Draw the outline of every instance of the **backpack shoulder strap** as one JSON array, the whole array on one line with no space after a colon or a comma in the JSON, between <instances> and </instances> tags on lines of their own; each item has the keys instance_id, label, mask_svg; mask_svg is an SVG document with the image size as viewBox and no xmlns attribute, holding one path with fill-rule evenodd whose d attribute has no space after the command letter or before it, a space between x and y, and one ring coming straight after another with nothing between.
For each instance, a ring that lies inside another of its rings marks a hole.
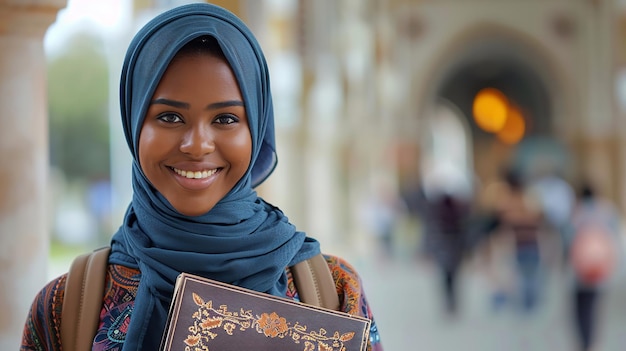
<instances>
[{"instance_id":1,"label":"backpack shoulder strap","mask_svg":"<svg viewBox=\"0 0 626 351\"><path fill-rule=\"evenodd\" d=\"M98 327L104 292L104 287L110 247L106 247L79 256L74 259L67 275L61 318L61 341L64 351L71 351L90 350Z\"/></svg>"},{"instance_id":2,"label":"backpack shoulder strap","mask_svg":"<svg viewBox=\"0 0 626 351\"><path fill-rule=\"evenodd\" d=\"M318 306L334 310L339 310L340 306L339 298L337 292L335 282L329 268L326 260L322 254L318 254L310 259L300 262L293 266L291 270L298 293L302 302L312 305Z\"/></svg>"}]
</instances>

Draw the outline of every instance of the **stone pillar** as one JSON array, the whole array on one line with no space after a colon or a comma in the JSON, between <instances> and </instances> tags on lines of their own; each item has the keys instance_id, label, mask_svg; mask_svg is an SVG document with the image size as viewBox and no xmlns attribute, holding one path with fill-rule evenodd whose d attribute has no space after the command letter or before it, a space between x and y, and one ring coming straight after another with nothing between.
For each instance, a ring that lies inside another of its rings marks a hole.
<instances>
[{"instance_id":1,"label":"stone pillar","mask_svg":"<svg viewBox=\"0 0 626 351\"><path fill-rule=\"evenodd\" d=\"M42 288L47 278L48 240L48 223L46 205L48 162L48 134L45 56L43 46L43 37L48 27L55 21L58 10L66 5L66 0L0 0L0 244L0 350L18 350L23 327L28 308L37 291Z\"/></svg>"}]
</instances>

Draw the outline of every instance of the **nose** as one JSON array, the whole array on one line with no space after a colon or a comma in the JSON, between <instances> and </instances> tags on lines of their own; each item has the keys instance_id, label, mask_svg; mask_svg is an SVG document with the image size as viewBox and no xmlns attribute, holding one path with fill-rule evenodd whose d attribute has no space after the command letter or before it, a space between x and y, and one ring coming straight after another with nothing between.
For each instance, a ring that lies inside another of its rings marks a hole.
<instances>
[{"instance_id":1,"label":"nose","mask_svg":"<svg viewBox=\"0 0 626 351\"><path fill-rule=\"evenodd\" d=\"M215 149L214 136L209 127L201 124L202 125L195 125L190 127L184 135L180 145L180 151L191 156L200 157L213 152Z\"/></svg>"}]
</instances>

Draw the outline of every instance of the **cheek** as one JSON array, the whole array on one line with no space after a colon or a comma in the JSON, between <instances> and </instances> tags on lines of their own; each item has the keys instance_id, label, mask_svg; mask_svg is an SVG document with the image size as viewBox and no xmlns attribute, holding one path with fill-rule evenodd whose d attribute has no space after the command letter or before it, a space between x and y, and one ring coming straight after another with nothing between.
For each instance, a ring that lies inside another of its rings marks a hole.
<instances>
[{"instance_id":1,"label":"cheek","mask_svg":"<svg viewBox=\"0 0 626 351\"><path fill-rule=\"evenodd\" d=\"M247 134L244 139L242 143L242 149L245 149L244 153L243 160L246 164L250 164L252 155L252 142L250 134Z\"/></svg>"},{"instance_id":2,"label":"cheek","mask_svg":"<svg viewBox=\"0 0 626 351\"><path fill-rule=\"evenodd\" d=\"M154 133L146 128L142 128L139 138L138 148L138 152L139 164L143 165L149 162L150 156L147 151L151 150L150 145L154 139Z\"/></svg>"},{"instance_id":3,"label":"cheek","mask_svg":"<svg viewBox=\"0 0 626 351\"><path fill-rule=\"evenodd\" d=\"M232 152L231 156L233 160L238 164L239 168L243 168L243 173L247 169L251 161L252 153L252 144L251 137L249 133L242 133L240 134L231 140L232 149L231 147Z\"/></svg>"},{"instance_id":4,"label":"cheek","mask_svg":"<svg viewBox=\"0 0 626 351\"><path fill-rule=\"evenodd\" d=\"M150 165L156 163L166 151L171 141L165 136L156 132L155 130L147 125L144 125L140 134L138 148L138 152L139 162L145 173L145 167L150 167Z\"/></svg>"}]
</instances>

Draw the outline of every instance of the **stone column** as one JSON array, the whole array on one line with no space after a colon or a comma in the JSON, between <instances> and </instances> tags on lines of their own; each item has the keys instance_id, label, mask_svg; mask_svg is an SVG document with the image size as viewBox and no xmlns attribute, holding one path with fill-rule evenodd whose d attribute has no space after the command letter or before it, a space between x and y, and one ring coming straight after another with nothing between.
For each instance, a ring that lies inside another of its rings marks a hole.
<instances>
[{"instance_id":1,"label":"stone column","mask_svg":"<svg viewBox=\"0 0 626 351\"><path fill-rule=\"evenodd\" d=\"M47 278L48 240L48 224L46 205L48 162L48 132L46 86L46 69L43 45L43 37L48 27L55 21L58 10L66 5L66 0L0 0L0 244L0 350L19 350L23 325L29 306L38 290L42 288Z\"/></svg>"}]
</instances>

